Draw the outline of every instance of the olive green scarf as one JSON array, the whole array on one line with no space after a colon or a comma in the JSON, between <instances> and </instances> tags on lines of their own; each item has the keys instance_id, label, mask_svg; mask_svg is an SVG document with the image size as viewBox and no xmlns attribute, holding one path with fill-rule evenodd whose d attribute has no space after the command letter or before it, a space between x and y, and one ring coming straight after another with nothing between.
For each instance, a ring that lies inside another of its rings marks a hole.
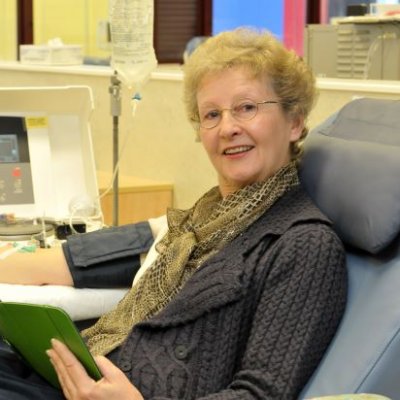
<instances>
[{"instance_id":1,"label":"olive green scarf","mask_svg":"<svg viewBox=\"0 0 400 400\"><path fill-rule=\"evenodd\" d=\"M208 258L246 229L279 199L285 192L298 183L298 177L295 163L291 162L266 181L249 185L222 199L218 187L213 188L198 200L192 209L186 210L169 209L167 214L168 232L157 246L158 257L149 268L113 310L101 317L93 327L86 329L83 334L93 355L106 354L121 344L135 324L151 317L163 309L192 275L204 262Z\"/></svg>"}]
</instances>

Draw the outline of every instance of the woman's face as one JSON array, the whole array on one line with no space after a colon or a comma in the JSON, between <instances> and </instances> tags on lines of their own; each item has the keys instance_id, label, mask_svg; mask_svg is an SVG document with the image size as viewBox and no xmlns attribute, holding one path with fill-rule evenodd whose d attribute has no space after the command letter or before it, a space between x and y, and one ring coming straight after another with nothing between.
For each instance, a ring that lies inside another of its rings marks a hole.
<instances>
[{"instance_id":1,"label":"woman's face","mask_svg":"<svg viewBox=\"0 0 400 400\"><path fill-rule=\"evenodd\" d=\"M237 67L220 72L206 75L201 82L197 93L197 97L200 119L214 120L219 111L223 110L218 125L210 129L200 127L200 138L207 153L218 175L220 189L223 197L249 184L265 180L290 161L290 143L299 139L303 128L303 121L298 118L294 120L285 115L280 104L260 104L256 116L249 120L237 120L228 109L234 104L240 103L244 99L249 99L255 102L278 99L267 79L250 79L246 69Z\"/></svg>"}]
</instances>

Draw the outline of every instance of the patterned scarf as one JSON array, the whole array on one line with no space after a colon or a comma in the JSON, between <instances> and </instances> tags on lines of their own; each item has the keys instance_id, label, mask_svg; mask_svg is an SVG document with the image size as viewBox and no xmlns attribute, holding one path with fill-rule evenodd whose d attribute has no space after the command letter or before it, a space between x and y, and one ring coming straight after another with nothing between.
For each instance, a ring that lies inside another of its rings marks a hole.
<instances>
[{"instance_id":1,"label":"patterned scarf","mask_svg":"<svg viewBox=\"0 0 400 400\"><path fill-rule=\"evenodd\" d=\"M106 354L120 345L127 336L134 325L153 316L162 310L174 297L193 274L205 261L247 228L267 210L287 191L299 183L295 162L291 162L266 181L249 185L227 196L222 198L218 187L214 187L198 200L190 210L169 209L167 214L168 232L157 246L158 257L138 281L113 310L102 316L94 326L83 331L83 335L86 339L91 352L95 355Z\"/></svg>"}]
</instances>

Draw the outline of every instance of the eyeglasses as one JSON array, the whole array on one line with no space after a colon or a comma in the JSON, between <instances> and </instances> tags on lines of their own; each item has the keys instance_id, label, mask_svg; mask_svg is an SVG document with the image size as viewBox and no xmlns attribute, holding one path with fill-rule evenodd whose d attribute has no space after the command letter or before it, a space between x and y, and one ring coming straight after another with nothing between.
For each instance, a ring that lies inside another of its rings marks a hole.
<instances>
[{"instance_id":1,"label":"eyeglasses","mask_svg":"<svg viewBox=\"0 0 400 400\"><path fill-rule=\"evenodd\" d=\"M234 118L239 121L248 121L254 118L257 114L260 105L271 104L279 104L279 101L269 100L258 102L248 99L241 99L233 104L231 108L223 109L206 109L200 112L199 121L196 121L201 127L207 129L211 129L215 127L219 124L222 119L222 115L224 111L229 111Z\"/></svg>"}]
</instances>

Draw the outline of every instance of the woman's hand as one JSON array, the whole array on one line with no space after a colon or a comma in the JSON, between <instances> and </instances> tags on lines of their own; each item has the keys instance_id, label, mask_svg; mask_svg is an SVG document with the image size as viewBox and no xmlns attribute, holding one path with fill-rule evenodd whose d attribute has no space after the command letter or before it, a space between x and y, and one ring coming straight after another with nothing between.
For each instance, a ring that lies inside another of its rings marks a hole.
<instances>
[{"instance_id":1,"label":"woman's hand","mask_svg":"<svg viewBox=\"0 0 400 400\"><path fill-rule=\"evenodd\" d=\"M56 339L52 339L52 347L47 353L56 371L65 397L69 400L81 400L85 399L92 400L110 400L114 399L123 400L144 400L139 391L134 387L121 370L105 357L96 357L96 362L103 376L99 381L93 380L86 372L83 366L70 350L62 343Z\"/></svg>"}]
</instances>

